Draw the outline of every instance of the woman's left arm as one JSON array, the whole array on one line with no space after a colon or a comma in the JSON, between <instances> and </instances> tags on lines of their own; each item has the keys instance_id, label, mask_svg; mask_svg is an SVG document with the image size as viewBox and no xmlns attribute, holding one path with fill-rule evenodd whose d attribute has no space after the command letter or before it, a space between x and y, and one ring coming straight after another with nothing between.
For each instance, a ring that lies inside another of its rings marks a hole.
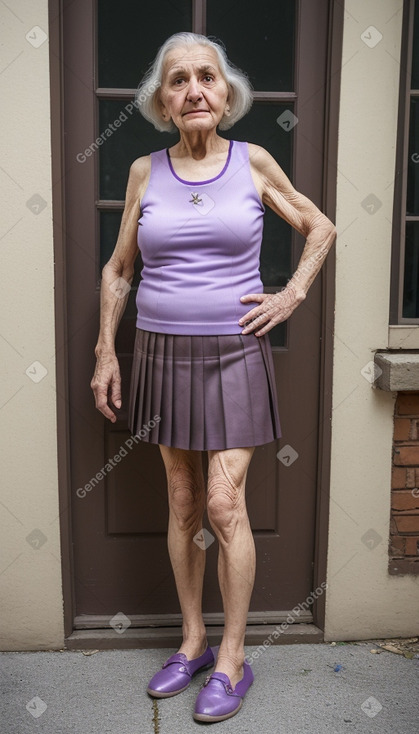
<instances>
[{"instance_id":1,"label":"woman's left arm","mask_svg":"<svg viewBox=\"0 0 419 734\"><path fill-rule=\"evenodd\" d=\"M263 203L267 205L306 238L305 245L297 269L284 289L275 294L247 294L241 297L242 303L257 301L259 305L253 308L239 321L240 326L251 321L241 333L246 334L258 329L255 336L262 336L280 322L285 321L305 298L308 290L321 268L336 237L337 231L335 225L318 208L313 202L295 189L277 162L265 149L253 144L248 144L251 170L255 185L259 192Z\"/></svg>"}]
</instances>

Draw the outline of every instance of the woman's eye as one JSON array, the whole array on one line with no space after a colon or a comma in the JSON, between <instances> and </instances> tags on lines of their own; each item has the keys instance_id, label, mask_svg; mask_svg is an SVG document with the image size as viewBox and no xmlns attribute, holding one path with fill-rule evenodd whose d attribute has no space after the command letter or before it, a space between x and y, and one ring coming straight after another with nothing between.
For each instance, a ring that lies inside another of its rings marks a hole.
<instances>
[{"instance_id":1,"label":"woman's eye","mask_svg":"<svg viewBox=\"0 0 419 734\"><path fill-rule=\"evenodd\" d=\"M213 81L213 77L210 75L208 75L204 77L204 80L208 82L209 82Z\"/></svg>"}]
</instances>

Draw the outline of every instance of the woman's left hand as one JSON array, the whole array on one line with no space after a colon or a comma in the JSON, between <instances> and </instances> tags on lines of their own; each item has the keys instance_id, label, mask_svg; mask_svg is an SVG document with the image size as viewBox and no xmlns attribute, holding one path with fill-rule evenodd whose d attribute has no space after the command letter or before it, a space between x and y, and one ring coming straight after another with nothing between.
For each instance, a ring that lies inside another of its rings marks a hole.
<instances>
[{"instance_id":1,"label":"woman's left hand","mask_svg":"<svg viewBox=\"0 0 419 734\"><path fill-rule=\"evenodd\" d=\"M305 299L306 295L302 289L297 289L294 284L290 283L280 292L273 294L250 294L240 297L242 303L255 301L261 304L255 307L239 320L239 325L242 326L249 322L245 327L241 333L248 334L258 329L254 334L259 337L262 336L278 324L288 319L297 306Z\"/></svg>"}]
</instances>

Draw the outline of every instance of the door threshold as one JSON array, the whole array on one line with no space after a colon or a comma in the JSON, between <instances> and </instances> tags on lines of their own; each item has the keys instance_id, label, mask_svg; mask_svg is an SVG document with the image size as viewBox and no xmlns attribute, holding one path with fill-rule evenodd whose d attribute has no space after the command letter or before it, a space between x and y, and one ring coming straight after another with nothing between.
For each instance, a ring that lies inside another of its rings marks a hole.
<instances>
[{"instance_id":1,"label":"door threshold","mask_svg":"<svg viewBox=\"0 0 419 734\"><path fill-rule=\"evenodd\" d=\"M175 648L179 647L182 636L182 628L180 627L128 628L122 632L117 632L112 629L99 629L75 630L70 636L65 639L65 648L69 650L114 649L124 649ZM269 645L309 643L320 643L324 641L323 631L314 624L291 623L282 631L279 625L248 625L246 629L245 644L250 646ZM223 631L219 626L210 626L206 628L208 643L212 646L220 644Z\"/></svg>"}]
</instances>

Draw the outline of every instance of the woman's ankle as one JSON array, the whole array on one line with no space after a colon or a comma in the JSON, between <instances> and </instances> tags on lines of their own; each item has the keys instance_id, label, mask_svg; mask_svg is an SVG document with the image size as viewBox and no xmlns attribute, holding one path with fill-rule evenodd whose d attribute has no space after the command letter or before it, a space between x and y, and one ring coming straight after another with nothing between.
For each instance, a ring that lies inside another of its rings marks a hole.
<instances>
[{"instance_id":1,"label":"woman's ankle","mask_svg":"<svg viewBox=\"0 0 419 734\"><path fill-rule=\"evenodd\" d=\"M197 633L193 634L184 634L182 643L179 651L185 652L190 660L200 656L204 653L207 648L208 644L206 633L205 631L201 634Z\"/></svg>"}]
</instances>

